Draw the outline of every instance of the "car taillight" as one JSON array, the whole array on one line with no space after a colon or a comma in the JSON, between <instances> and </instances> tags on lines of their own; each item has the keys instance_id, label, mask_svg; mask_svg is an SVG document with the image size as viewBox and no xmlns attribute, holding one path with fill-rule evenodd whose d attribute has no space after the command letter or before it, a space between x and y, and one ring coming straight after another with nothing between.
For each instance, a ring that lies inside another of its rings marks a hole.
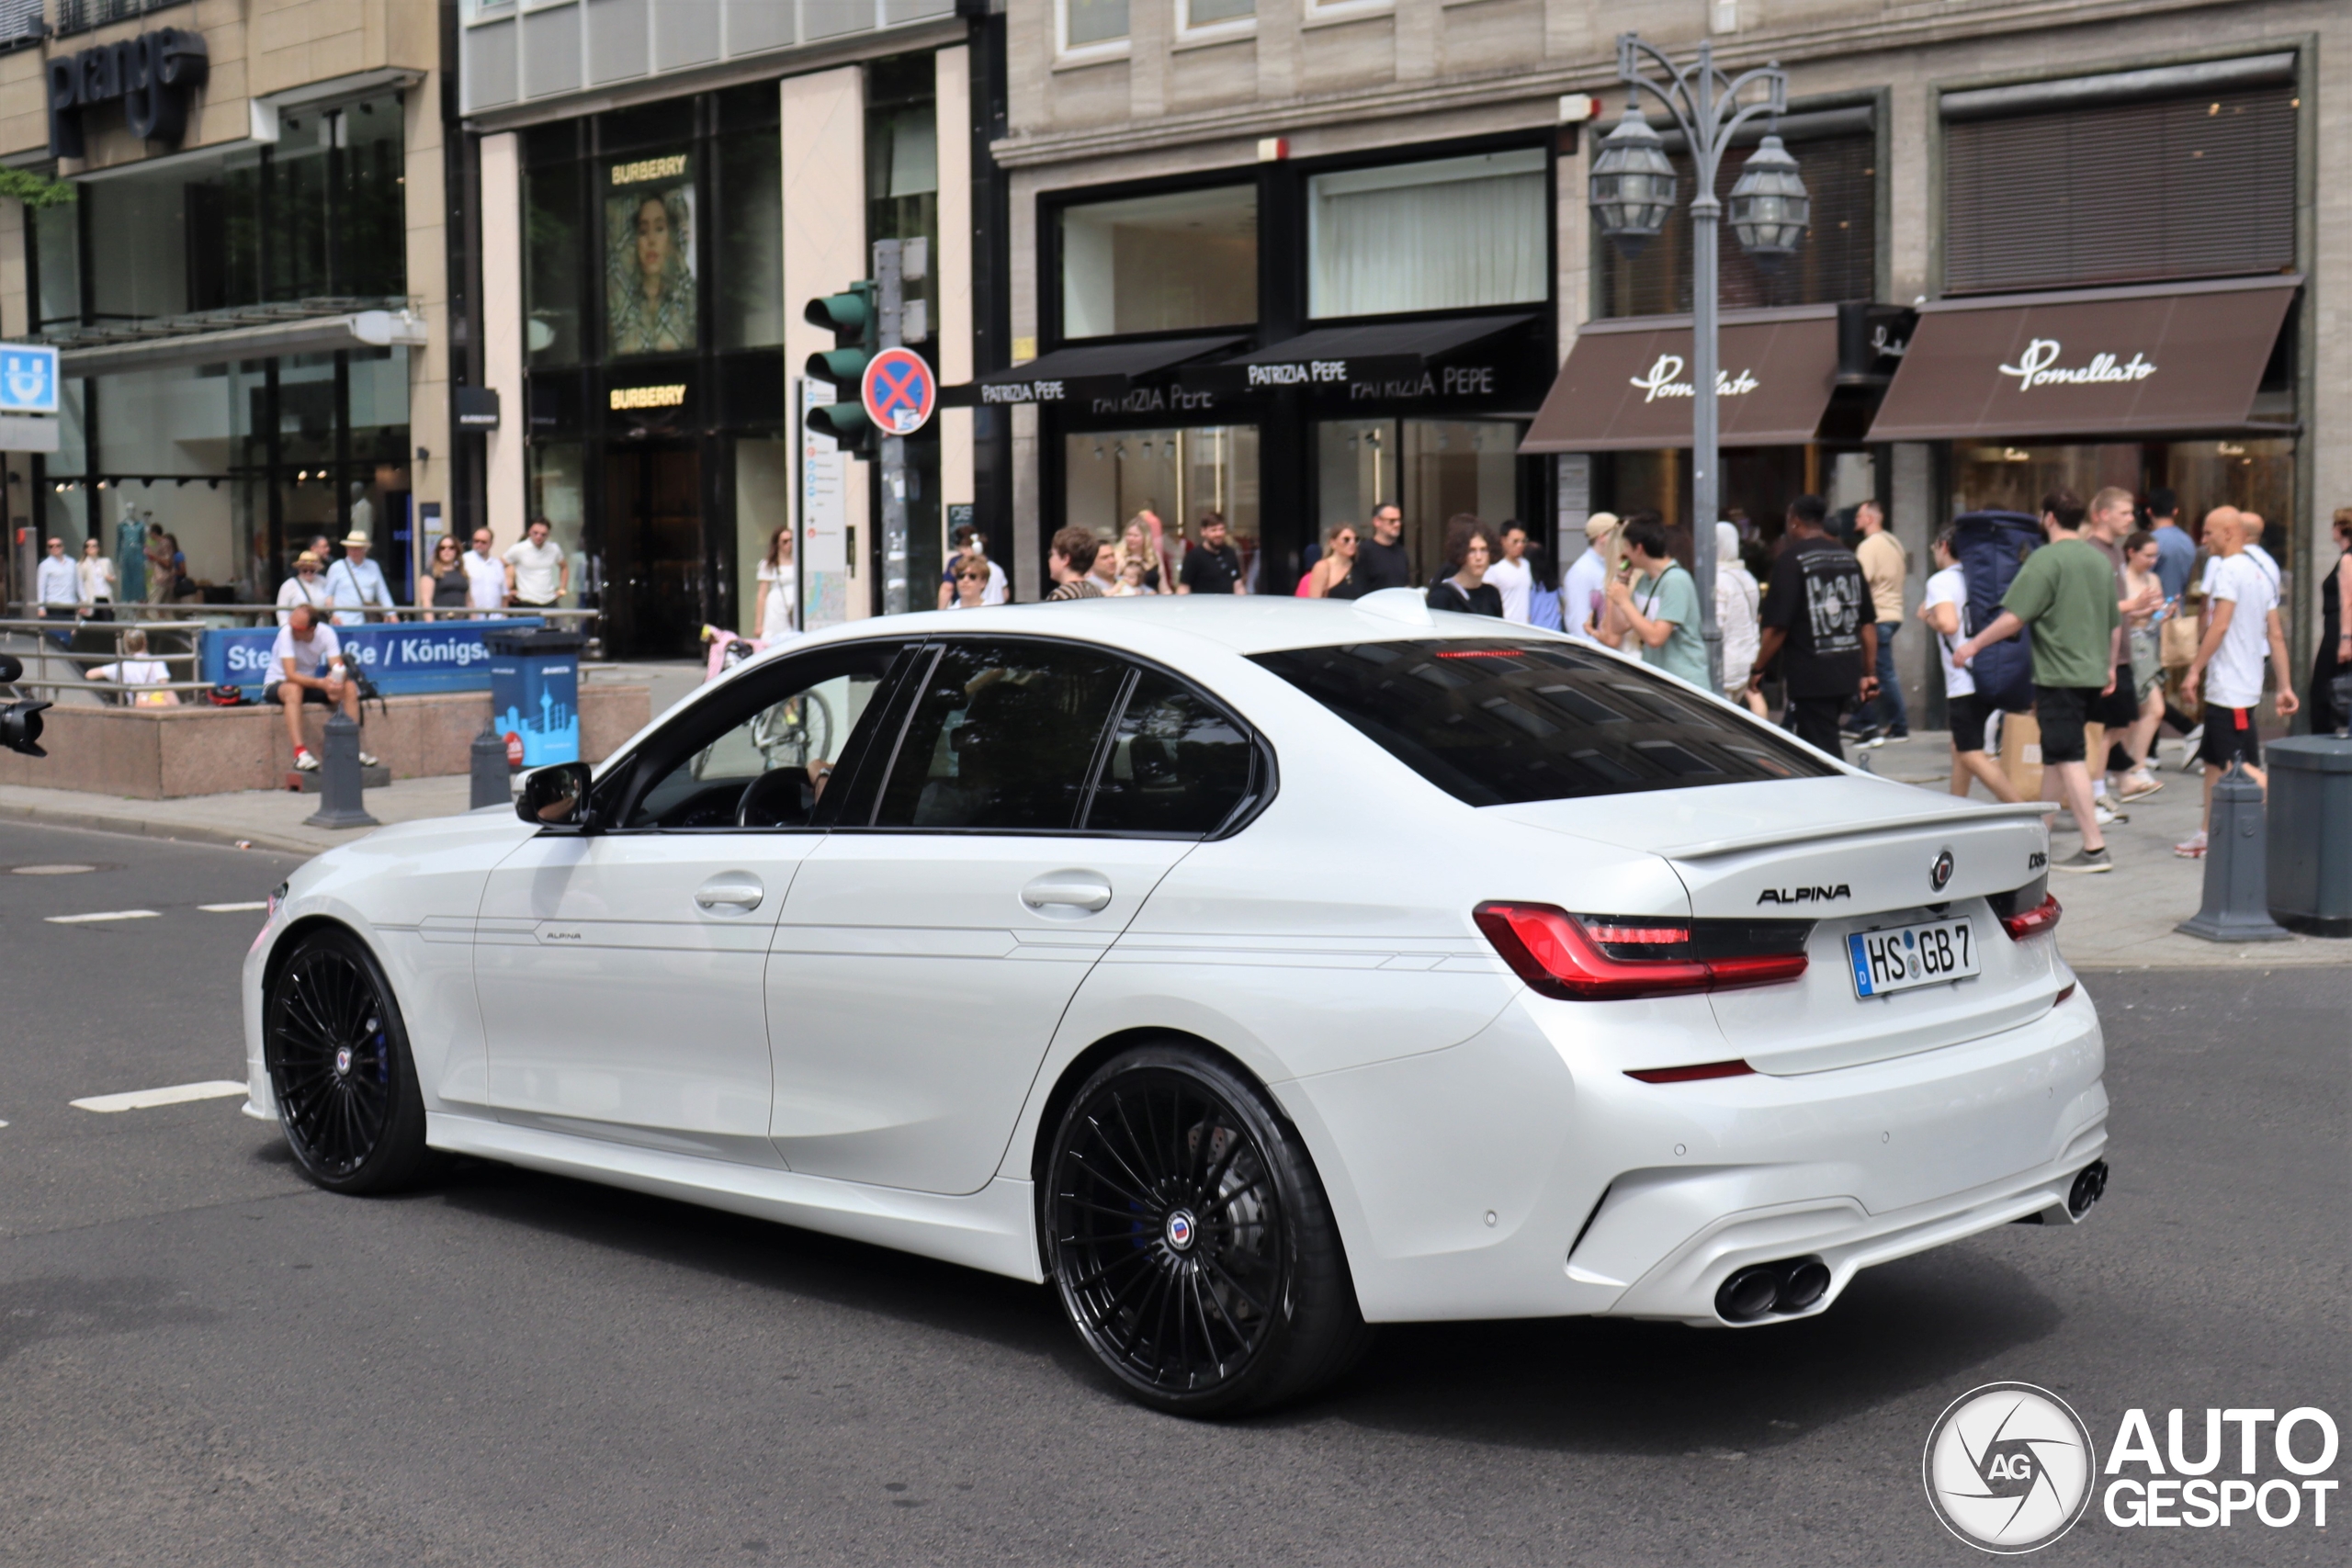
<instances>
[{"instance_id":1,"label":"car taillight","mask_svg":"<svg viewBox=\"0 0 2352 1568\"><path fill-rule=\"evenodd\" d=\"M1476 907L1473 919L1520 978L1541 994L1570 1001L1623 999L1726 989L1792 979L1805 973L1807 922L1740 923L1721 933L1702 922L1574 915L1555 906L1492 900Z\"/></svg>"},{"instance_id":2,"label":"car taillight","mask_svg":"<svg viewBox=\"0 0 2352 1568\"><path fill-rule=\"evenodd\" d=\"M2000 923L2012 940L2020 941L2052 931L2059 920L2062 909L2054 895L2045 895L2040 903L2019 912L2000 915Z\"/></svg>"}]
</instances>

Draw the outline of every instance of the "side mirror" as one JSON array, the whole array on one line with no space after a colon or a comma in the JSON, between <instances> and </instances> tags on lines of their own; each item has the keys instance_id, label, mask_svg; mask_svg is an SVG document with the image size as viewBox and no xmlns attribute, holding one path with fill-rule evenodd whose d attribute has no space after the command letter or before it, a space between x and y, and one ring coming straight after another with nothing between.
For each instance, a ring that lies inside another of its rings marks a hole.
<instances>
[{"instance_id":1,"label":"side mirror","mask_svg":"<svg viewBox=\"0 0 2352 1568\"><path fill-rule=\"evenodd\" d=\"M581 827L585 825L592 771L585 762L573 761L546 766L527 775L515 803L518 818L537 827Z\"/></svg>"}]
</instances>

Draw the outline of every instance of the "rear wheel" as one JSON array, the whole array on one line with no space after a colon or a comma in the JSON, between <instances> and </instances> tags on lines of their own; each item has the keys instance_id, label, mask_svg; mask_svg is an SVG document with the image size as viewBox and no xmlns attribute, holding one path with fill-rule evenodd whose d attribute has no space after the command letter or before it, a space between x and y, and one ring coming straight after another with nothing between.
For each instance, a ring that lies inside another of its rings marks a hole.
<instances>
[{"instance_id":1,"label":"rear wheel","mask_svg":"<svg viewBox=\"0 0 2352 1568\"><path fill-rule=\"evenodd\" d=\"M424 1111L403 1024L388 982L365 943L345 931L322 928L300 938L274 979L265 1002L264 1055L282 1128L298 1163L309 1179L332 1190L357 1194L391 1190L414 1179L427 1163Z\"/></svg>"},{"instance_id":2,"label":"rear wheel","mask_svg":"<svg viewBox=\"0 0 2352 1568\"><path fill-rule=\"evenodd\" d=\"M1173 1043L1129 1050L1095 1071L1070 1102L1056 1133L1040 1201L1051 1269L1065 1313L1093 1357L1139 1401L1171 1413L1205 1416L1256 1408L1302 1395L1347 1370L1368 1341L1326 1196L1299 1135L1256 1085L1208 1053Z\"/></svg>"}]
</instances>

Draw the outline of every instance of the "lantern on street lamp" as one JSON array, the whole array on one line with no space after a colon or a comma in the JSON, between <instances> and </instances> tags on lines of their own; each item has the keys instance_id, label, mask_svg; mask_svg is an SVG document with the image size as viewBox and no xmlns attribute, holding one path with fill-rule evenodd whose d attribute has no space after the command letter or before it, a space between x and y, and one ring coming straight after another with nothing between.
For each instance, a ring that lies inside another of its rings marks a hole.
<instances>
[{"instance_id":1,"label":"lantern on street lamp","mask_svg":"<svg viewBox=\"0 0 2352 1568\"><path fill-rule=\"evenodd\" d=\"M1660 231L1678 198L1679 181L1660 138L1649 125L1637 102L1630 102L1620 122L1601 143L1589 177L1589 203L1601 231L1629 259L1637 255Z\"/></svg>"},{"instance_id":2,"label":"lantern on street lamp","mask_svg":"<svg viewBox=\"0 0 2352 1568\"><path fill-rule=\"evenodd\" d=\"M1719 496L1718 228L1727 215L1743 247L1759 265L1770 268L1794 253L1809 226L1810 203L1795 162L1775 133L1764 137L1724 202L1714 194L1721 160L1747 125L1766 115L1774 126L1786 108L1786 77L1775 61L1734 76L1715 67L1711 39L1701 39L1694 65L1683 68L1630 31L1618 37L1619 78L1630 91L1625 115L1597 150L1588 193L1595 225L1630 260L1660 232L1679 197L1678 181L1662 141L1641 112L1639 96L1645 91L1659 103L1681 134L1695 174L1691 201L1691 329L1693 569L1711 680L1721 682L1721 630L1714 618L1715 532ZM1652 80L1645 61L1661 73Z\"/></svg>"},{"instance_id":3,"label":"lantern on street lamp","mask_svg":"<svg viewBox=\"0 0 2352 1568\"><path fill-rule=\"evenodd\" d=\"M1796 161L1785 149L1778 134L1765 135L1756 152L1747 159L1727 198L1727 217L1744 250L1760 265L1771 268L1795 253L1809 226L1810 200Z\"/></svg>"}]
</instances>

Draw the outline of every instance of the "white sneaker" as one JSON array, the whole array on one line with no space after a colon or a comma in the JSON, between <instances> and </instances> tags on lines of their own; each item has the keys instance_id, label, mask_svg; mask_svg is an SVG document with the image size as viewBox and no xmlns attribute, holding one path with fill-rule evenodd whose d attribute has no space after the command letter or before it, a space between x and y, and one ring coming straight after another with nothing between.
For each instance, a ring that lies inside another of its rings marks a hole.
<instances>
[{"instance_id":1,"label":"white sneaker","mask_svg":"<svg viewBox=\"0 0 2352 1568\"><path fill-rule=\"evenodd\" d=\"M360 750L357 754L357 759L363 767L373 767L380 765L379 761L376 756L365 750Z\"/></svg>"},{"instance_id":2,"label":"white sneaker","mask_svg":"<svg viewBox=\"0 0 2352 1568\"><path fill-rule=\"evenodd\" d=\"M305 748L297 748L293 764L296 770L305 772L318 771L320 764L319 759Z\"/></svg>"},{"instance_id":3,"label":"white sneaker","mask_svg":"<svg viewBox=\"0 0 2352 1568\"><path fill-rule=\"evenodd\" d=\"M2102 828L2111 825L2128 823L2129 818L2127 814L2112 809L2103 802L2094 801L2094 819Z\"/></svg>"},{"instance_id":4,"label":"white sneaker","mask_svg":"<svg viewBox=\"0 0 2352 1568\"><path fill-rule=\"evenodd\" d=\"M2174 853L2180 858L2195 860L2204 858L2208 849L2208 833L2201 829L2190 839L2174 846Z\"/></svg>"},{"instance_id":5,"label":"white sneaker","mask_svg":"<svg viewBox=\"0 0 2352 1568\"><path fill-rule=\"evenodd\" d=\"M2195 772L2199 762L2199 752L2202 739L2203 728L2201 724L2190 730L2181 740L2182 755L2177 769L2184 773Z\"/></svg>"}]
</instances>

